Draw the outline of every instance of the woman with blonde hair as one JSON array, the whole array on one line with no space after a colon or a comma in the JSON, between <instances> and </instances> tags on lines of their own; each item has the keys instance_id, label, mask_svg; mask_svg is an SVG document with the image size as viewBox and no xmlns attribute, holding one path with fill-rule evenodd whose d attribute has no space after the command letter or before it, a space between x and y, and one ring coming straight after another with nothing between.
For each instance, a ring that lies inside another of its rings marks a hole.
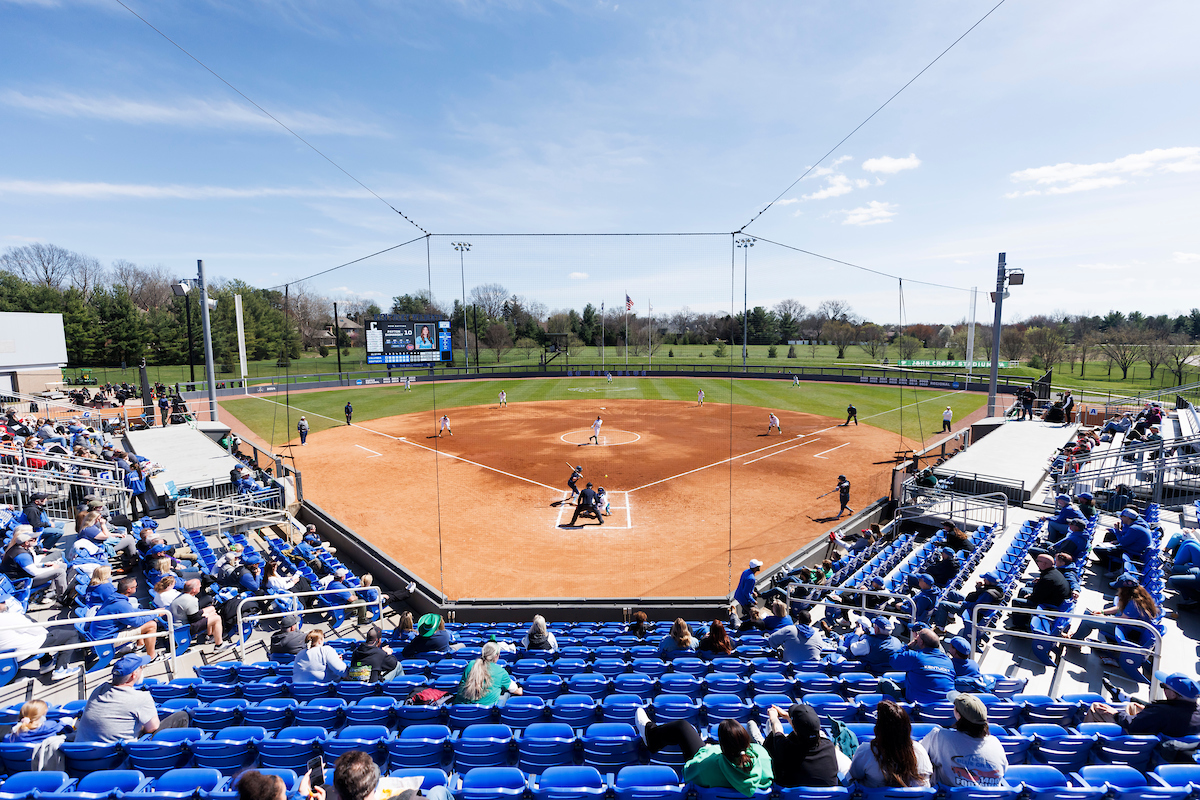
<instances>
[{"instance_id":1,"label":"woman with blonde hair","mask_svg":"<svg viewBox=\"0 0 1200 800\"><path fill-rule=\"evenodd\" d=\"M345 674L347 665L335 649L331 646L326 644L323 632L315 628L305 636L305 649L295 657L293 664L293 683L335 682Z\"/></svg>"},{"instance_id":2,"label":"woman with blonde hair","mask_svg":"<svg viewBox=\"0 0 1200 800\"><path fill-rule=\"evenodd\" d=\"M177 587L176 580L174 575L164 575L152 588L152 599L155 605L159 608L169 608L174 600L180 596L181 592Z\"/></svg>"},{"instance_id":3,"label":"woman with blonde hair","mask_svg":"<svg viewBox=\"0 0 1200 800\"><path fill-rule=\"evenodd\" d=\"M394 633L399 635L399 640L406 642L415 636L415 627L412 612L406 610L401 614Z\"/></svg>"},{"instance_id":4,"label":"woman with blonde hair","mask_svg":"<svg viewBox=\"0 0 1200 800\"><path fill-rule=\"evenodd\" d=\"M542 650L554 653L558 652L558 645L553 633L548 630L545 618L541 615L535 615L529 628L521 643L522 648L528 650Z\"/></svg>"},{"instance_id":5,"label":"woman with blonde hair","mask_svg":"<svg viewBox=\"0 0 1200 800\"><path fill-rule=\"evenodd\" d=\"M659 645L658 650L660 657L667 659L671 658L675 653L682 651L694 651L699 644L692 634L691 630L686 621L681 618L677 618L672 626L669 634L663 638Z\"/></svg>"},{"instance_id":6,"label":"woman with blonde hair","mask_svg":"<svg viewBox=\"0 0 1200 800\"><path fill-rule=\"evenodd\" d=\"M522 695L523 691L504 668L497 664L501 646L495 641L489 641L483 646L480 658L469 663L465 669L454 697L454 702L461 704L497 705L504 690L513 695Z\"/></svg>"},{"instance_id":7,"label":"woman with blonde hair","mask_svg":"<svg viewBox=\"0 0 1200 800\"><path fill-rule=\"evenodd\" d=\"M71 729L70 720L47 721L46 716L49 707L45 701L36 699L24 703L20 710L21 719L5 737L4 742L31 744L41 742L50 737L61 734Z\"/></svg>"}]
</instances>

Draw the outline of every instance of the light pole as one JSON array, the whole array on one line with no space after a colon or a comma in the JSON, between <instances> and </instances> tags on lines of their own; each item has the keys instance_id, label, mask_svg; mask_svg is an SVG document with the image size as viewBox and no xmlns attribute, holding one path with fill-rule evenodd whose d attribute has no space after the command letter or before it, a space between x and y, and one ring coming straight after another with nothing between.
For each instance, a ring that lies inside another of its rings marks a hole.
<instances>
[{"instance_id":1,"label":"light pole","mask_svg":"<svg viewBox=\"0 0 1200 800\"><path fill-rule=\"evenodd\" d=\"M992 356L989 383L988 406L988 417L994 417L996 413L996 401L998 377L999 354L1001 335L1002 303L1008 293L1005 288L1005 283L1014 286L1023 285L1024 276L1022 268L1006 269L1006 253L999 253L998 260L996 290L991 294L991 298L995 304L993 331Z\"/></svg>"},{"instance_id":2,"label":"light pole","mask_svg":"<svg viewBox=\"0 0 1200 800\"><path fill-rule=\"evenodd\" d=\"M744 305L743 320L744 324L742 353L743 365L743 370L746 370L747 362L748 340L748 249L754 246L756 239L749 237L735 240L736 246L743 249L744 259Z\"/></svg>"},{"instance_id":3,"label":"light pole","mask_svg":"<svg viewBox=\"0 0 1200 800\"><path fill-rule=\"evenodd\" d=\"M210 421L219 422L218 408L216 398L216 389L209 307L210 303L207 293L207 288L203 261L198 259L198 283L201 293L200 299L201 305L202 327L204 341L206 378L210 407Z\"/></svg>"},{"instance_id":4,"label":"light pole","mask_svg":"<svg viewBox=\"0 0 1200 800\"><path fill-rule=\"evenodd\" d=\"M465 242L452 242L452 246L460 253L460 275L462 283L462 295L463 325L464 335L463 339L464 349L464 354L466 361L466 368L469 369L469 346L466 338L467 328L467 316L465 298L465 261L464 253L470 250L472 244Z\"/></svg>"},{"instance_id":5,"label":"light pole","mask_svg":"<svg viewBox=\"0 0 1200 800\"><path fill-rule=\"evenodd\" d=\"M192 320L190 310L190 300L188 296L193 287L194 279L184 279L171 286L174 295L184 298L187 327L188 357L190 376L190 383L194 385L195 381L193 347Z\"/></svg>"}]
</instances>

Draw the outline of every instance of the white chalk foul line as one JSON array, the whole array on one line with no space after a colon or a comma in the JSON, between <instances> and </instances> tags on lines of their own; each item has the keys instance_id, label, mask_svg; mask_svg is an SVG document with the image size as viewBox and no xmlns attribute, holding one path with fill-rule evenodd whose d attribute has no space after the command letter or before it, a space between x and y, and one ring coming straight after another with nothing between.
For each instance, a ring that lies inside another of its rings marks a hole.
<instances>
[{"instance_id":1,"label":"white chalk foul line","mask_svg":"<svg viewBox=\"0 0 1200 800\"><path fill-rule=\"evenodd\" d=\"M374 455L368 457L381 457L382 454L361 445L356 444L355 446L368 452Z\"/></svg>"},{"instance_id":2,"label":"white chalk foul line","mask_svg":"<svg viewBox=\"0 0 1200 800\"><path fill-rule=\"evenodd\" d=\"M851 444L848 442L838 446L822 452L813 456L815 458L825 458L824 454L835 451Z\"/></svg>"},{"instance_id":3,"label":"white chalk foul line","mask_svg":"<svg viewBox=\"0 0 1200 800\"><path fill-rule=\"evenodd\" d=\"M786 452L811 443L820 440L820 437L812 438L800 443L751 460L742 463L743 466L751 464L771 457L780 453Z\"/></svg>"},{"instance_id":4,"label":"white chalk foul line","mask_svg":"<svg viewBox=\"0 0 1200 800\"><path fill-rule=\"evenodd\" d=\"M629 493L644 489L701 471L728 463L735 460L760 453L790 443L793 439L785 439L776 443L715 462L681 473L628 490ZM800 438L801 434L794 438Z\"/></svg>"},{"instance_id":5,"label":"white chalk foul line","mask_svg":"<svg viewBox=\"0 0 1200 800\"><path fill-rule=\"evenodd\" d=\"M558 487L549 486L540 482L517 475L486 465L413 442L404 437L397 437L357 424L351 426L379 436L416 447L487 470L554 491L559 491ZM341 421L315 412L305 410L305 413L331 420L335 422ZM255 395L250 395L261 400L279 405L285 404Z\"/></svg>"}]
</instances>

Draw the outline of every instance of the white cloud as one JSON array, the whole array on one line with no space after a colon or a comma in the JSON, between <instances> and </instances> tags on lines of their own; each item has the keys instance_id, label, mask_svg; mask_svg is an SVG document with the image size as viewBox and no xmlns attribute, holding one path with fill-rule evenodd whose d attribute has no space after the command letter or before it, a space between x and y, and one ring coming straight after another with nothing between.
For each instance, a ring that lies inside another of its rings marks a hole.
<instances>
[{"instance_id":1,"label":"white cloud","mask_svg":"<svg viewBox=\"0 0 1200 800\"><path fill-rule=\"evenodd\" d=\"M912 153L909 157L897 158L885 156L869 159L863 162L862 169L874 173L895 174L905 170L917 168L922 162Z\"/></svg>"},{"instance_id":2,"label":"white cloud","mask_svg":"<svg viewBox=\"0 0 1200 800\"><path fill-rule=\"evenodd\" d=\"M1184 264L1200 262L1200 253L1189 253L1176 251L1172 255L1172 260L1176 263Z\"/></svg>"},{"instance_id":3,"label":"white cloud","mask_svg":"<svg viewBox=\"0 0 1200 800\"><path fill-rule=\"evenodd\" d=\"M576 280L584 280L589 277L588 273L584 272L571 272L568 276L569 279Z\"/></svg>"},{"instance_id":4,"label":"white cloud","mask_svg":"<svg viewBox=\"0 0 1200 800\"><path fill-rule=\"evenodd\" d=\"M1122 157L1109 162L1082 164L1067 162L1012 172L1010 177L1016 183L1031 183L1049 188L1042 190L1035 189L1005 194L1009 198L1042 194L1063 194L1117 186L1128 182L1126 176L1145 177L1157 173L1182 173L1200 171L1200 147L1178 147L1151 150Z\"/></svg>"},{"instance_id":5,"label":"white cloud","mask_svg":"<svg viewBox=\"0 0 1200 800\"><path fill-rule=\"evenodd\" d=\"M787 198L776 201L776 205L783 206L793 204L799 202L799 198Z\"/></svg>"},{"instance_id":6,"label":"white cloud","mask_svg":"<svg viewBox=\"0 0 1200 800\"><path fill-rule=\"evenodd\" d=\"M1126 263L1101 262L1086 264L1079 264L1078 269L1090 271L1119 271L1140 268L1145 266L1145 262L1137 261Z\"/></svg>"},{"instance_id":7,"label":"white cloud","mask_svg":"<svg viewBox=\"0 0 1200 800\"><path fill-rule=\"evenodd\" d=\"M120 197L142 199L182 199L186 200L247 199L273 197L308 198L364 198L372 196L364 190L311 189L298 187L259 187L243 188L212 186L125 184L96 182L0 180L0 196L7 195L47 196L82 199L98 199Z\"/></svg>"},{"instance_id":8,"label":"white cloud","mask_svg":"<svg viewBox=\"0 0 1200 800\"><path fill-rule=\"evenodd\" d=\"M833 174L827 177L827 183L826 187L815 192L801 196L806 200L817 200L840 196L848 193L853 190L850 179L844 175L840 174Z\"/></svg>"},{"instance_id":9,"label":"white cloud","mask_svg":"<svg viewBox=\"0 0 1200 800\"><path fill-rule=\"evenodd\" d=\"M134 124L154 124L209 128L267 130L283 132L276 123L256 109L228 100L186 99L173 105L115 97L87 97L70 93L35 95L9 90L0 93L0 105L47 115L101 120ZM311 134L333 134L355 136L381 136L385 133L376 126L305 112L271 110L273 115L294 131Z\"/></svg>"},{"instance_id":10,"label":"white cloud","mask_svg":"<svg viewBox=\"0 0 1200 800\"><path fill-rule=\"evenodd\" d=\"M865 226L886 223L890 222L892 217L896 215L898 206L892 203L877 201L870 201L867 205L843 212L847 215L842 224L849 225Z\"/></svg>"}]
</instances>

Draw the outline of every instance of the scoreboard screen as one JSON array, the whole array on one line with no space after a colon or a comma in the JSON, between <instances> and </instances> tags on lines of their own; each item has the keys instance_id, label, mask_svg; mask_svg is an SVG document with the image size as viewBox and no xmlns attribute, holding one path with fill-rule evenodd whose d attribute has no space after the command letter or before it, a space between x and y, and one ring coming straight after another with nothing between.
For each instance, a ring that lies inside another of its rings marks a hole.
<instances>
[{"instance_id":1,"label":"scoreboard screen","mask_svg":"<svg viewBox=\"0 0 1200 800\"><path fill-rule=\"evenodd\" d=\"M450 321L442 315L399 315L385 314L371 318L365 322L365 341L368 364L397 364L453 362Z\"/></svg>"}]
</instances>

